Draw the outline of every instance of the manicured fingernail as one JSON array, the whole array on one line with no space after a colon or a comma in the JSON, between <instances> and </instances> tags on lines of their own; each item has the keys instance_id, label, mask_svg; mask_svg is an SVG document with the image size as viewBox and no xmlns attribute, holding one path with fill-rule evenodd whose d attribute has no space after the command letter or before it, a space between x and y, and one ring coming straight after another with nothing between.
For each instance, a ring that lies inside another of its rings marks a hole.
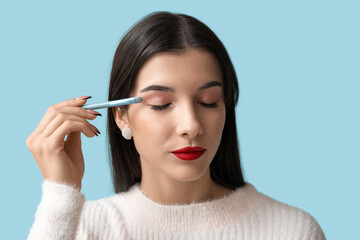
<instances>
[{"instance_id":1,"label":"manicured fingernail","mask_svg":"<svg viewBox=\"0 0 360 240\"><path fill-rule=\"evenodd\" d=\"M101 134L99 130L97 130L97 133L100 135Z\"/></svg>"},{"instance_id":2,"label":"manicured fingernail","mask_svg":"<svg viewBox=\"0 0 360 240\"><path fill-rule=\"evenodd\" d=\"M91 98L91 96L79 96L81 97L77 97L76 100L86 100Z\"/></svg>"},{"instance_id":3,"label":"manicured fingernail","mask_svg":"<svg viewBox=\"0 0 360 240\"><path fill-rule=\"evenodd\" d=\"M92 110L85 110L91 114L98 116L102 116L100 113Z\"/></svg>"}]
</instances>

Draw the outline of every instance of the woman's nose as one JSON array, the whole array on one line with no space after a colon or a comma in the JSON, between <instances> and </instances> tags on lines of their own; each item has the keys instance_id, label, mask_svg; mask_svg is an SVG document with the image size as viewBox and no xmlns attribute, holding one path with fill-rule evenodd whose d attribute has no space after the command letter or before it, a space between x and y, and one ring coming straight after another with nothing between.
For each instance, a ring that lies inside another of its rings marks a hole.
<instances>
[{"instance_id":1,"label":"woman's nose","mask_svg":"<svg viewBox=\"0 0 360 240\"><path fill-rule=\"evenodd\" d=\"M193 106L190 107L188 106L181 109L178 115L177 124L177 134L182 137L186 137L191 139L197 137L203 133L203 130L200 117L199 114Z\"/></svg>"}]
</instances>

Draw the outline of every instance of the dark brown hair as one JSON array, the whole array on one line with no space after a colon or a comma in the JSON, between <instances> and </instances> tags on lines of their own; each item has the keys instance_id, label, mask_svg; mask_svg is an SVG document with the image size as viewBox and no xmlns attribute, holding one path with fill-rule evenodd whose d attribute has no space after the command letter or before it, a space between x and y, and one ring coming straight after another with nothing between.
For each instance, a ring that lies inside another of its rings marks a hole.
<instances>
[{"instance_id":1,"label":"dark brown hair","mask_svg":"<svg viewBox=\"0 0 360 240\"><path fill-rule=\"evenodd\" d=\"M156 53L165 52L171 52L180 54L190 48L201 49L212 53L217 59L221 67L223 82L223 92L226 110L226 117L220 145L210 166L211 177L214 181L223 186L232 189L245 185L240 163L235 115L235 108L238 98L239 91L237 77L232 63L224 46L214 33L204 24L191 16L166 12L155 12L145 17L128 31L122 39L115 53L112 67L108 100L112 100L129 97L130 93L134 86L137 75L140 69L147 60ZM132 140L124 140L113 116L113 112L109 108L108 113L108 125L109 149L114 188L116 193L126 191L134 184L141 181L141 168L139 155Z\"/></svg>"}]
</instances>

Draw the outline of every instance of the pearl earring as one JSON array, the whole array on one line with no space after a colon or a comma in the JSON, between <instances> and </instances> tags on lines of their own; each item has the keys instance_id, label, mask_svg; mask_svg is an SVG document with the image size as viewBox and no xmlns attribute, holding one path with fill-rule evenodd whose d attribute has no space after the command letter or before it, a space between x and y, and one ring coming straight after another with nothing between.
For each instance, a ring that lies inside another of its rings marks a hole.
<instances>
[{"instance_id":1,"label":"pearl earring","mask_svg":"<svg viewBox=\"0 0 360 240\"><path fill-rule=\"evenodd\" d=\"M121 130L122 134L122 135L125 139L130 140L132 137L132 132L130 128L126 127L125 127Z\"/></svg>"}]
</instances>

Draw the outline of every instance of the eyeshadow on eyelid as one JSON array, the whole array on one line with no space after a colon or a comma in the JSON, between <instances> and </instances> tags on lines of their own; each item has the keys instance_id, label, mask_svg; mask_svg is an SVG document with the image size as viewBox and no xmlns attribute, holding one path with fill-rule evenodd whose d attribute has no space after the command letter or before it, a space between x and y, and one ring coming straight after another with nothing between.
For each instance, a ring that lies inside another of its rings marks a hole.
<instances>
[{"instance_id":1,"label":"eyeshadow on eyelid","mask_svg":"<svg viewBox=\"0 0 360 240\"><path fill-rule=\"evenodd\" d=\"M160 105L165 104L171 99L167 96L162 95L164 94L150 94L143 97L143 99L144 103L148 105Z\"/></svg>"},{"instance_id":2,"label":"eyeshadow on eyelid","mask_svg":"<svg viewBox=\"0 0 360 240\"><path fill-rule=\"evenodd\" d=\"M147 101L146 100L145 104L150 105L163 105L167 103L166 101L151 100Z\"/></svg>"},{"instance_id":3,"label":"eyeshadow on eyelid","mask_svg":"<svg viewBox=\"0 0 360 240\"><path fill-rule=\"evenodd\" d=\"M209 91L204 93L199 96L199 99L206 101L214 101L218 100L221 96L222 93L218 91Z\"/></svg>"},{"instance_id":4,"label":"eyeshadow on eyelid","mask_svg":"<svg viewBox=\"0 0 360 240\"><path fill-rule=\"evenodd\" d=\"M206 103L211 103L216 102L220 99L217 97L211 97L207 98L203 97L204 98L199 98L199 99L198 101Z\"/></svg>"},{"instance_id":5,"label":"eyeshadow on eyelid","mask_svg":"<svg viewBox=\"0 0 360 240\"><path fill-rule=\"evenodd\" d=\"M173 97L171 93L168 93L156 91L150 91L152 92L147 92L142 94L143 102L147 105L162 105L166 104L171 101L172 101ZM222 94L222 92L221 88L209 88L211 89L207 89L200 91L199 92L197 98L197 99L201 101L212 102L218 101Z\"/></svg>"}]
</instances>

